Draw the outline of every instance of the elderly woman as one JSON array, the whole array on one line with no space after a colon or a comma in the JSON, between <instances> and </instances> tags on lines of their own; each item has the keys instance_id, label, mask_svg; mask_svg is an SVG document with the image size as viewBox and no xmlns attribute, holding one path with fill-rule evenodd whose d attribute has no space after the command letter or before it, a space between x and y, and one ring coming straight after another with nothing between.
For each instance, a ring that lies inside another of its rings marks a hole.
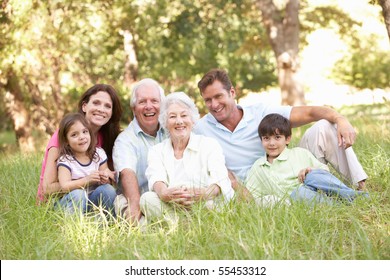
<instances>
[{"instance_id":1,"label":"elderly woman","mask_svg":"<svg viewBox=\"0 0 390 280\"><path fill-rule=\"evenodd\" d=\"M146 174L150 191L143 194L140 200L141 210L147 218L156 217L161 217L165 214L173 214L176 205L189 209L197 201L204 201L208 207L218 203L226 202L232 198L234 193L229 178L222 149L215 139L204 136L192 134L192 129L195 123L199 118L199 113L193 101L184 92L176 92L168 95L160 110L159 122L169 132L170 138L152 147L148 155L148 166L146 170Z\"/></svg>"}]
</instances>

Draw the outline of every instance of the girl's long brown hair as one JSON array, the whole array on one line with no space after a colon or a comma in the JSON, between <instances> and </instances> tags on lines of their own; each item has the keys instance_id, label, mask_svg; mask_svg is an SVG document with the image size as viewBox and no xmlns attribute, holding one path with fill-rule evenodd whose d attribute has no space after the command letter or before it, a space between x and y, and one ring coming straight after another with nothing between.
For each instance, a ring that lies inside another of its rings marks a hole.
<instances>
[{"instance_id":1,"label":"girl's long brown hair","mask_svg":"<svg viewBox=\"0 0 390 280\"><path fill-rule=\"evenodd\" d=\"M85 118L83 114L77 113L71 113L64 116L60 123L58 135L59 141L59 157L64 156L71 160L74 154L71 148L68 143L67 137L67 133L68 133L72 125L79 121L81 124L87 128L90 134L91 141L89 146L86 152L90 160L97 160L96 145L96 138L92 131L89 124Z\"/></svg>"}]
</instances>

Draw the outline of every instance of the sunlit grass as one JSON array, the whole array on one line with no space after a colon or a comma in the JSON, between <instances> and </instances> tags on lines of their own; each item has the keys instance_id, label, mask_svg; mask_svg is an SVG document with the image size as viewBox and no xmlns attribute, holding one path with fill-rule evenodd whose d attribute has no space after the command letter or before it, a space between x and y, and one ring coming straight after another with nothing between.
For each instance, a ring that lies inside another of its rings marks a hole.
<instances>
[{"instance_id":1,"label":"sunlit grass","mask_svg":"<svg viewBox=\"0 0 390 280\"><path fill-rule=\"evenodd\" d=\"M370 192L370 199L360 198L352 204L327 205L312 207L304 204L282 205L274 208L262 209L250 204L234 202L223 210L211 211L198 207L191 212L181 214L175 227L166 222L155 222L143 228L133 228L121 219L108 223L100 215L66 217L61 213L53 211L51 205L37 206L35 200L42 154L22 155L18 153L0 155L0 175L2 179L0 189L0 259L167 259L172 260L191 259L238 259L242 260L265 259L346 259L390 259L389 199L390 179L390 154L389 119L383 116L389 115L390 109L381 106L377 107L356 107L342 109L359 132L355 150L369 176L368 185ZM294 130L294 138L298 139L305 128Z\"/></svg>"}]
</instances>

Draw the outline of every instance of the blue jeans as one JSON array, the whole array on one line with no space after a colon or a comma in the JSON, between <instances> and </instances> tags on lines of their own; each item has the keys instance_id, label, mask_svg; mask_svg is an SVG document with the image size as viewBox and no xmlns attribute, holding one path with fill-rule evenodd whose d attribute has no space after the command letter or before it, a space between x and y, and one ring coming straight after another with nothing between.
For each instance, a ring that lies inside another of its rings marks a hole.
<instances>
[{"instance_id":1,"label":"blue jeans","mask_svg":"<svg viewBox=\"0 0 390 280\"><path fill-rule=\"evenodd\" d=\"M60 200L55 203L55 208L60 208L67 212L71 213L75 213L76 211L80 211L84 213L90 212L93 208L94 205L97 206L101 205L105 210L109 211L113 215L115 215L114 210L114 202L116 195L116 190L112 185L108 184L104 184L99 186L88 195L86 191L87 190L79 189L74 190L63 196Z\"/></svg>"},{"instance_id":2,"label":"blue jeans","mask_svg":"<svg viewBox=\"0 0 390 280\"><path fill-rule=\"evenodd\" d=\"M368 193L366 192L353 190L353 189L348 187L343 183L336 177L326 170L317 169L313 170L307 174L303 184L291 193L290 198L294 201L307 201L313 203L320 203L333 204L335 200L331 198L339 198L351 202L358 196L361 195L368 197Z\"/></svg>"}]
</instances>

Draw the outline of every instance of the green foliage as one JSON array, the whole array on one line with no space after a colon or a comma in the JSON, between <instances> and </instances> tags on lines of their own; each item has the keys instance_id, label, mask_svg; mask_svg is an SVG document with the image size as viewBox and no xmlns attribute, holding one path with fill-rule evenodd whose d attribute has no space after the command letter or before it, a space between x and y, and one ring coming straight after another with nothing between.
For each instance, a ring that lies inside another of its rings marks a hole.
<instances>
[{"instance_id":1,"label":"green foliage","mask_svg":"<svg viewBox=\"0 0 390 280\"><path fill-rule=\"evenodd\" d=\"M272 54L260 22L260 16L252 1L215 1L211 3L203 0L189 1L169 1L165 0L147 1L126 1L122 0L100 1L87 0L82 2L67 1L25 1L9 1L2 6L1 12L0 67L0 84L5 85L13 76L18 84L25 104L33 112L37 112L37 106L43 106L47 111L47 117L57 122L64 112L73 111L79 95L94 83L101 82L113 84L127 100L128 90L124 86L125 55L122 31L127 30L131 32L138 62L137 78L152 77L162 83L167 92L175 90L183 90L199 100L196 84L202 74L211 68L223 67L229 70L242 96L249 90L258 90L276 83L274 63L270 58ZM57 104L56 111L51 108L53 103ZM38 93L31 94L34 87ZM41 118L35 114L36 122ZM124 121L128 120L128 115L124 115ZM0 86L0 95L4 93Z\"/></svg>"},{"instance_id":2,"label":"green foliage","mask_svg":"<svg viewBox=\"0 0 390 280\"><path fill-rule=\"evenodd\" d=\"M74 111L79 95L93 84L99 82L111 84L119 91L125 107L124 124L131 116L128 106L129 91L124 82L126 56L123 33L128 30L132 35L138 66L135 79L150 77L159 81L167 92L183 90L193 97L200 109L201 113L205 112L204 104L201 100L197 89L197 83L203 74L211 68L220 67L228 70L240 98L250 91L256 92L277 84L275 59L262 23L259 9L253 0L218 0L214 1L198 0L159 0L147 1L123 0L95 1L91 0L81 1L65 0L61 1L10 0L1 4L0 12L0 98L4 97L6 84L11 81L18 85L23 102L37 128L44 130L42 119L47 118L55 125L65 112ZM300 20L301 24L301 42L305 42L306 35L321 27L333 28L346 40L351 37L357 40L350 43L351 51L338 65L334 75L340 80L359 87L385 86L389 79L389 61L386 53L375 50L375 42L362 40L359 31L360 22L334 6L314 7L301 0ZM7 118L3 102L0 106L1 123ZM11 129L11 124L0 124L0 129Z\"/></svg>"},{"instance_id":3,"label":"green foliage","mask_svg":"<svg viewBox=\"0 0 390 280\"><path fill-rule=\"evenodd\" d=\"M14 151L18 149L16 140L14 132L10 130L6 130L8 131L4 131L0 132L0 152L9 152Z\"/></svg>"},{"instance_id":4,"label":"green foliage","mask_svg":"<svg viewBox=\"0 0 390 280\"><path fill-rule=\"evenodd\" d=\"M362 40L357 38L351 42L353 45L349 53L342 58L335 64L332 76L335 80L341 83L345 83L353 86L359 89L370 88L370 89L379 88L387 88L390 84L390 58L388 52L377 48L377 38L373 35Z\"/></svg>"},{"instance_id":5,"label":"green foliage","mask_svg":"<svg viewBox=\"0 0 390 280\"><path fill-rule=\"evenodd\" d=\"M370 88L370 89L379 88L388 88L390 81L390 59L388 55L388 50L379 48L379 39L377 35L370 34L368 35L362 32L362 20L357 20L336 6L329 5L325 6L311 7L306 1L302 1L300 18L301 22L301 41L305 42L306 35L314 31L319 28L329 28L335 30L343 40L349 45L348 49L340 60L335 64L330 77L335 81L353 86L359 89ZM378 19L383 22L382 16L378 12ZM376 1L371 1L374 5Z\"/></svg>"},{"instance_id":6,"label":"green foliage","mask_svg":"<svg viewBox=\"0 0 390 280\"><path fill-rule=\"evenodd\" d=\"M354 147L369 177L367 184L372 199L359 199L350 205L320 206L312 208L304 204L296 204L265 209L239 202L234 202L221 211L208 211L199 206L191 212L181 214L179 223L175 226L162 222L156 222L143 229L131 228L125 222L120 220L110 225L104 222L98 222L96 217L66 217L52 210L52 205L36 206L35 201L36 187L38 183L42 155L3 154L0 158L0 175L3 179L0 184L0 259L28 259L67 259L146 260L159 259L163 260L202 259L254 260L267 259L273 260L312 259L326 260L330 259L353 260L386 260L390 258L389 222L390 162L390 135L389 124L390 104L374 106L345 107L341 110L359 130L359 137ZM295 129L294 138L298 137Z\"/></svg>"},{"instance_id":7,"label":"green foliage","mask_svg":"<svg viewBox=\"0 0 390 280\"><path fill-rule=\"evenodd\" d=\"M301 41L304 42L307 35L316 30L320 28L330 28L336 31L340 36L344 37L355 36L354 28L353 27L357 26L361 26L361 22L354 19L349 15L338 7L329 5L323 6L313 7L309 5L306 1L302 1L300 17L301 27Z\"/></svg>"},{"instance_id":8,"label":"green foliage","mask_svg":"<svg viewBox=\"0 0 390 280\"><path fill-rule=\"evenodd\" d=\"M146 32L137 32L139 39L138 51L140 63L139 76L150 75L163 83L168 91L183 90L196 98L198 94L196 85L201 76L211 68L221 67L229 70L232 79L240 90L258 90L275 83L275 67L271 59L272 53L269 46L265 43L266 37L259 37L264 33L259 22L260 14L250 1L215 1L211 3L207 1L165 1L161 0L152 5L145 7L145 17L139 19L142 29L146 25Z\"/></svg>"}]
</instances>

